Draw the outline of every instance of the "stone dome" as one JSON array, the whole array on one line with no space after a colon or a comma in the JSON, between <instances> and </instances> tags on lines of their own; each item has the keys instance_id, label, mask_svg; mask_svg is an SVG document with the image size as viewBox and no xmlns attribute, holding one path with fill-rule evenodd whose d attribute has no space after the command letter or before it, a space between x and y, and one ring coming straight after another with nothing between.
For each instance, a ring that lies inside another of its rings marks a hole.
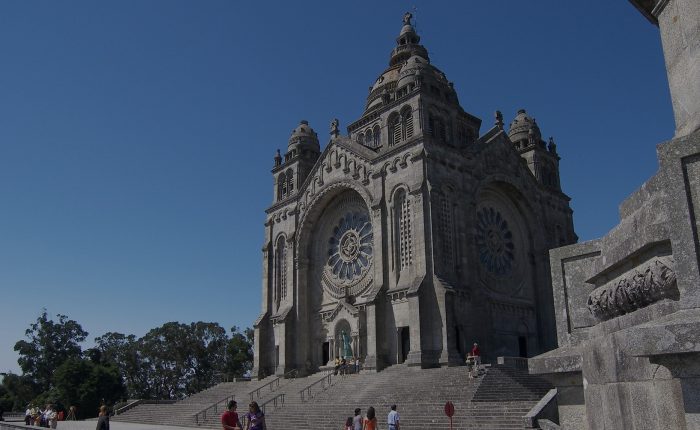
<instances>
[{"instance_id":1,"label":"stone dome","mask_svg":"<svg viewBox=\"0 0 700 430\"><path fill-rule=\"evenodd\" d=\"M403 36L407 34L417 35L417 34L414 28L411 24L405 24L401 29L399 37Z\"/></svg>"},{"instance_id":2,"label":"stone dome","mask_svg":"<svg viewBox=\"0 0 700 430\"><path fill-rule=\"evenodd\" d=\"M533 134L534 139L539 142L541 139L541 132L534 118L533 118L527 113L525 109L519 109L516 116L511 123L509 128L508 135L512 142L517 142L529 139L530 134Z\"/></svg>"},{"instance_id":3,"label":"stone dome","mask_svg":"<svg viewBox=\"0 0 700 430\"><path fill-rule=\"evenodd\" d=\"M414 82L421 76L425 76L427 74L432 72L431 67L426 60L421 57L414 55L407 60L401 67L398 72L398 76L397 87L401 87L409 83Z\"/></svg>"},{"instance_id":4,"label":"stone dome","mask_svg":"<svg viewBox=\"0 0 700 430\"><path fill-rule=\"evenodd\" d=\"M297 148L301 146L311 146L318 150L319 148L319 143L317 133L309 125L308 121L304 120L301 120L299 125L293 130L289 140L288 146L289 150Z\"/></svg>"}]
</instances>

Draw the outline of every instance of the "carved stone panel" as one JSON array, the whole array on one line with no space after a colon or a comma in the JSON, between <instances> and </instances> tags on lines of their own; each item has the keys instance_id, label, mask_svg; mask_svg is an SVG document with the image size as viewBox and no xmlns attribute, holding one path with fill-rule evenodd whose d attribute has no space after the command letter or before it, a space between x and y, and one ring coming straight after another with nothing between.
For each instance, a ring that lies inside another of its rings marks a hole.
<instances>
[{"instance_id":1,"label":"carved stone panel","mask_svg":"<svg viewBox=\"0 0 700 430\"><path fill-rule=\"evenodd\" d=\"M589 296L587 304L590 311L598 320L607 320L639 309L664 299L678 300L679 296L676 280L676 275L673 269L673 259L669 257L664 259L656 258L640 267L605 285L595 289Z\"/></svg>"}]
</instances>

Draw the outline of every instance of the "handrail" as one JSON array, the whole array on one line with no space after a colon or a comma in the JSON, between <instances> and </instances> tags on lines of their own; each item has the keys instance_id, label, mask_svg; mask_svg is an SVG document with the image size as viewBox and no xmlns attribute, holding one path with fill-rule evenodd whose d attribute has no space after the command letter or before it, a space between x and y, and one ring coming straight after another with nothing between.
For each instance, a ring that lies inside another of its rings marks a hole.
<instances>
[{"instance_id":1,"label":"handrail","mask_svg":"<svg viewBox=\"0 0 700 430\"><path fill-rule=\"evenodd\" d=\"M218 405L222 403L226 404L230 400L235 400L235 395L230 395L225 398L202 410L196 413L194 417L195 418L195 422L198 426L200 423L200 415L202 423L206 421L209 410L213 408L214 409L213 413L218 415Z\"/></svg>"},{"instance_id":2,"label":"handrail","mask_svg":"<svg viewBox=\"0 0 700 430\"><path fill-rule=\"evenodd\" d=\"M301 398L301 401L304 402L313 398L311 391L311 388L319 384L323 385L322 386L322 391L326 389L331 385L333 373L329 373L320 379L309 385L298 392Z\"/></svg>"},{"instance_id":3,"label":"handrail","mask_svg":"<svg viewBox=\"0 0 700 430\"><path fill-rule=\"evenodd\" d=\"M275 390L275 388L279 388L280 382L281 377L278 377L256 389L248 393L249 394L251 403L254 399L254 395L255 393L255 398L260 398L260 393L262 389L269 386L271 392Z\"/></svg>"},{"instance_id":4,"label":"handrail","mask_svg":"<svg viewBox=\"0 0 700 430\"><path fill-rule=\"evenodd\" d=\"M135 400L135 401L128 403L125 405L119 408L114 410L114 415L118 415L125 412L130 409L142 403L144 401L140 399Z\"/></svg>"},{"instance_id":5,"label":"handrail","mask_svg":"<svg viewBox=\"0 0 700 430\"><path fill-rule=\"evenodd\" d=\"M263 403L260 407L262 409L263 413L265 413L266 407L268 404L272 403L274 407L275 408L284 406L285 400L285 393L281 393L279 394L273 398Z\"/></svg>"},{"instance_id":6,"label":"handrail","mask_svg":"<svg viewBox=\"0 0 700 430\"><path fill-rule=\"evenodd\" d=\"M254 396L259 399L261 394L261 390L270 385L270 390L271 392L278 388L279 388L281 378L290 379L296 378L298 371L297 369L292 369L290 371L279 377L278 377L262 386L248 393L251 403L254 399Z\"/></svg>"}]
</instances>

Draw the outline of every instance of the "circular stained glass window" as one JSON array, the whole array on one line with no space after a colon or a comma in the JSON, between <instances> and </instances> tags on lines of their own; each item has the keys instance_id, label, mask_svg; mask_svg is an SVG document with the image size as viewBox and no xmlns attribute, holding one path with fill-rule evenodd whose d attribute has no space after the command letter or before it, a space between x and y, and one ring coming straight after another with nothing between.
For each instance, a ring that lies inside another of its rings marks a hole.
<instances>
[{"instance_id":1,"label":"circular stained glass window","mask_svg":"<svg viewBox=\"0 0 700 430\"><path fill-rule=\"evenodd\" d=\"M480 261L487 271L493 274L501 276L508 275L512 272L515 258L514 254L515 246L513 240L513 235L508 225L508 223L503 217L500 212L491 207L484 208L477 212L476 240Z\"/></svg>"},{"instance_id":2,"label":"circular stained glass window","mask_svg":"<svg viewBox=\"0 0 700 430\"><path fill-rule=\"evenodd\" d=\"M372 242L373 236L371 223L365 215L358 213L348 213L341 218L333 229L332 234L328 242L328 257L327 264L329 271L334 278L342 283L351 283L360 279L370 265L372 254Z\"/></svg>"}]
</instances>

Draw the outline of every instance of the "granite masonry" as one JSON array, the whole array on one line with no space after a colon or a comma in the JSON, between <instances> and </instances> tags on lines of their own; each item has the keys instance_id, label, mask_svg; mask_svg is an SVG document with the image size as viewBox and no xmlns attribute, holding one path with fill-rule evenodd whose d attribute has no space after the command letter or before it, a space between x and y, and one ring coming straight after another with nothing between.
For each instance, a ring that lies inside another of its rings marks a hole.
<instances>
[{"instance_id":1,"label":"granite masonry","mask_svg":"<svg viewBox=\"0 0 700 430\"><path fill-rule=\"evenodd\" d=\"M461 364L473 341L480 341L490 361L498 355L533 356L557 346L548 249L576 242L568 196L561 191L559 181L559 156L553 139L544 140L537 121L524 110L519 111L506 130L501 112L496 112L494 126L480 134L481 120L462 110L453 84L431 61L407 13L387 67L370 87L364 113L341 134L337 119L330 124L330 141L322 152L317 134L305 120L293 130L284 154L277 152L272 171L274 181L272 206L266 211L261 312L255 324L255 377L294 371L305 375L331 365L336 357L361 357L364 371L378 371L397 362L420 367Z\"/></svg>"},{"instance_id":2,"label":"granite masonry","mask_svg":"<svg viewBox=\"0 0 700 430\"><path fill-rule=\"evenodd\" d=\"M529 360L530 372L547 377L557 388L558 419L562 429L700 429L700 244L698 237L700 202L700 2L696 0L630 0L649 20L660 28L676 123L676 133L673 139L657 146L659 171L620 205L620 223L601 239L554 249L550 253L557 331L558 348Z\"/></svg>"}]
</instances>

